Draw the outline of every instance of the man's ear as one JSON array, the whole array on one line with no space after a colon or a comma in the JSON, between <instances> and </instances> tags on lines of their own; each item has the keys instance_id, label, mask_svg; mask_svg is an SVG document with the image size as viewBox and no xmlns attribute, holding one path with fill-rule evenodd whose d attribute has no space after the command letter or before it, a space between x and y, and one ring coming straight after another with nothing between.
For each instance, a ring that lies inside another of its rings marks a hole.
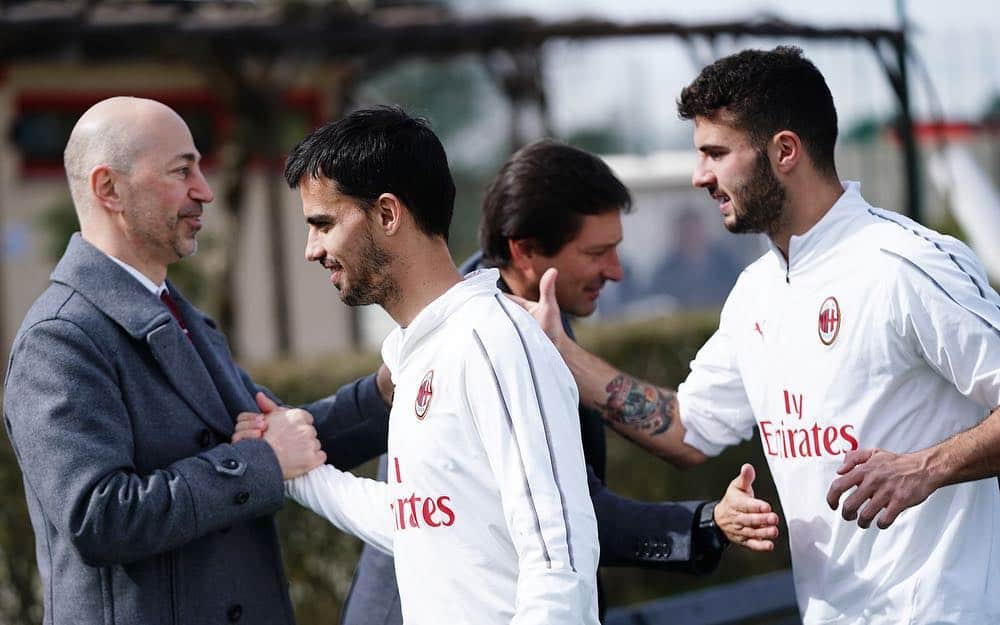
<instances>
[{"instance_id":1,"label":"man's ear","mask_svg":"<svg viewBox=\"0 0 1000 625\"><path fill-rule=\"evenodd\" d=\"M103 164L96 167L91 171L89 181L91 191L97 204L112 213L120 213L124 212L123 200L120 193L120 174L111 169L108 165Z\"/></svg>"},{"instance_id":2,"label":"man's ear","mask_svg":"<svg viewBox=\"0 0 1000 625\"><path fill-rule=\"evenodd\" d=\"M400 199L395 195L391 193L383 193L375 201L374 207L376 223L377 227L381 228L385 236L392 236L398 232L401 226L404 212L404 205Z\"/></svg>"},{"instance_id":3,"label":"man's ear","mask_svg":"<svg viewBox=\"0 0 1000 625\"><path fill-rule=\"evenodd\" d=\"M795 132L788 130L782 130L773 136L769 146L769 150L776 170L780 173L787 174L791 172L803 157L803 146L800 138Z\"/></svg>"}]
</instances>

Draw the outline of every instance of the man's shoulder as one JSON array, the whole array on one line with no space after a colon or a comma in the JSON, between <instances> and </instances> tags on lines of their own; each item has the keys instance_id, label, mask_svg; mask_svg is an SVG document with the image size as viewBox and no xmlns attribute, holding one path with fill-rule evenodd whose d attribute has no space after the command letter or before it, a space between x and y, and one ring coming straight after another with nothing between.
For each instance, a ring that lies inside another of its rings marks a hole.
<instances>
[{"instance_id":1,"label":"man's shoulder","mask_svg":"<svg viewBox=\"0 0 1000 625\"><path fill-rule=\"evenodd\" d=\"M938 232L897 213L876 208L869 210L873 222L859 234L858 240L862 247L871 250L882 258L884 266L889 267L889 277L902 278L908 273L896 271L895 267L902 265L910 266L942 286L954 281L962 283L969 282L984 286L989 284L984 267L976 255L966 244L955 237Z\"/></svg>"},{"instance_id":2,"label":"man's shoulder","mask_svg":"<svg viewBox=\"0 0 1000 625\"><path fill-rule=\"evenodd\" d=\"M109 320L92 304L71 287L58 283L52 283L35 301L24 318L11 346L9 369L36 366L40 358L47 357L65 358L57 355L67 350L80 349L97 354L115 350L106 339L112 331Z\"/></svg>"},{"instance_id":3,"label":"man's shoulder","mask_svg":"<svg viewBox=\"0 0 1000 625\"><path fill-rule=\"evenodd\" d=\"M29 309L24 318L18 333L18 338L26 334L31 328L47 322L59 321L83 327L87 327L101 317L98 310L71 287L58 283L51 283L35 301Z\"/></svg>"},{"instance_id":4,"label":"man's shoulder","mask_svg":"<svg viewBox=\"0 0 1000 625\"><path fill-rule=\"evenodd\" d=\"M494 351L523 353L524 348L535 352L540 344L551 343L533 317L519 305L503 296L498 297L474 297L463 307L462 314L456 316L462 327L466 329L470 347L477 349L484 347L489 351Z\"/></svg>"}]
</instances>

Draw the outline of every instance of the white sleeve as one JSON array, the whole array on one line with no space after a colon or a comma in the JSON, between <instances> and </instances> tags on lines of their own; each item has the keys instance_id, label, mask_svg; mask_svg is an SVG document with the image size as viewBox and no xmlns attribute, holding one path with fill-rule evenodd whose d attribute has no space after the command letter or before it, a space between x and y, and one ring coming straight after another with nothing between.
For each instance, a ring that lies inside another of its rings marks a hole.
<instances>
[{"instance_id":1,"label":"white sleeve","mask_svg":"<svg viewBox=\"0 0 1000 625\"><path fill-rule=\"evenodd\" d=\"M532 322L513 325L509 331L474 332L472 349L466 356L466 396L477 432L485 451L500 494L506 525L518 557L516 612L511 625L575 625L597 623L596 574L599 551L596 522L588 488L578 417L578 392L570 372L540 329Z\"/></svg>"},{"instance_id":2,"label":"white sleeve","mask_svg":"<svg viewBox=\"0 0 1000 625\"><path fill-rule=\"evenodd\" d=\"M285 482L285 494L317 514L324 517L341 530L353 535L387 554L392 555L393 547L393 531L392 516L387 502L388 490L384 482L358 477L350 473L341 471L330 465L321 465L304 475Z\"/></svg>"},{"instance_id":3,"label":"white sleeve","mask_svg":"<svg viewBox=\"0 0 1000 625\"><path fill-rule=\"evenodd\" d=\"M737 342L733 334L732 310L739 309L739 281L728 298L722 311L719 328L697 353L688 377L678 388L679 417L686 430L684 442L708 456L716 456L726 448L751 438L756 424L737 363Z\"/></svg>"},{"instance_id":4,"label":"white sleeve","mask_svg":"<svg viewBox=\"0 0 1000 625\"><path fill-rule=\"evenodd\" d=\"M900 258L893 291L889 296L890 318L899 337L908 342L937 373L952 383L959 392L989 410L1000 406L1000 296L990 287L980 266L974 260L955 253L949 257L942 253L940 259L932 257Z\"/></svg>"}]
</instances>

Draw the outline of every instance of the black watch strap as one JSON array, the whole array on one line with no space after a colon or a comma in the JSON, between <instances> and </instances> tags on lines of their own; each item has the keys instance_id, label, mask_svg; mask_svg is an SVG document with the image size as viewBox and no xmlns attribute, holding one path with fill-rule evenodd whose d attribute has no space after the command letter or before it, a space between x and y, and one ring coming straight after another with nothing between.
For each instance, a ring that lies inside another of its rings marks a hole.
<instances>
[{"instance_id":1,"label":"black watch strap","mask_svg":"<svg viewBox=\"0 0 1000 625\"><path fill-rule=\"evenodd\" d=\"M719 501L713 501L705 504L701 507L698 520L698 529L702 539L706 545L718 550L721 550L727 546L729 542L725 535L715 522L714 517L714 510Z\"/></svg>"}]
</instances>

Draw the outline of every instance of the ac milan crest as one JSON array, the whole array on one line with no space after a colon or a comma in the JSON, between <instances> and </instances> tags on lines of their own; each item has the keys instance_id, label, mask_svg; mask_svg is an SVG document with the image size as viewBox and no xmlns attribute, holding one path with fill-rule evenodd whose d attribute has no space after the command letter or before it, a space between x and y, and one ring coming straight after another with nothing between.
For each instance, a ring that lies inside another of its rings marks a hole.
<instances>
[{"instance_id":1,"label":"ac milan crest","mask_svg":"<svg viewBox=\"0 0 1000 625\"><path fill-rule=\"evenodd\" d=\"M826 298L823 302L819 311L818 324L818 334L820 339L823 344L829 346L835 341L839 333L842 321L841 312L837 299L831 296Z\"/></svg>"},{"instance_id":2,"label":"ac milan crest","mask_svg":"<svg viewBox=\"0 0 1000 625\"><path fill-rule=\"evenodd\" d=\"M417 418L421 420L425 417L431 401L433 393L432 383L434 370L432 369L427 372L422 380L417 393L414 407Z\"/></svg>"}]
</instances>

